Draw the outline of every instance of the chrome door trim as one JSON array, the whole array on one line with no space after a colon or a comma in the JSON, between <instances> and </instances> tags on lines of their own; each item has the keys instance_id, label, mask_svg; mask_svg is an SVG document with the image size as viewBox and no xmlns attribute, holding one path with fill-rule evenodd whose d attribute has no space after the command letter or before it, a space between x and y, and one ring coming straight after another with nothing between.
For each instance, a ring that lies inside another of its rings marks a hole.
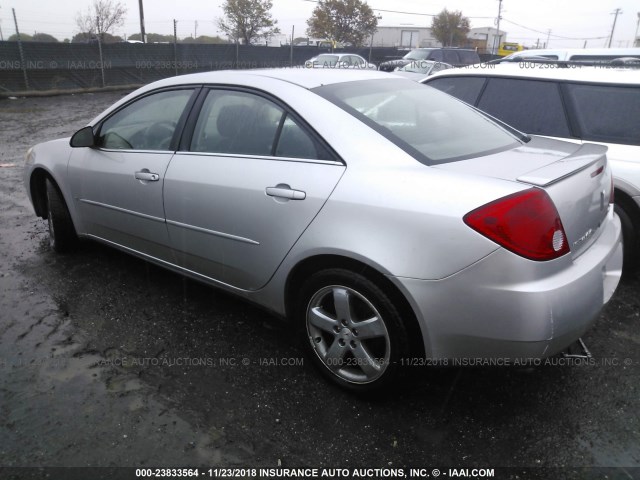
<instances>
[{"instance_id":1,"label":"chrome door trim","mask_svg":"<svg viewBox=\"0 0 640 480\"><path fill-rule=\"evenodd\" d=\"M219 237L237 241L254 245L260 245L260 242L247 238L230 234L225 233L216 231L179 222L167 219L166 222L167 224L195 231L202 233L208 234Z\"/></svg>"},{"instance_id":2,"label":"chrome door trim","mask_svg":"<svg viewBox=\"0 0 640 480\"><path fill-rule=\"evenodd\" d=\"M94 206L96 206L112 210L146 219L163 223L166 221L162 218L137 212L107 204L86 199L77 199L82 203Z\"/></svg>"}]
</instances>

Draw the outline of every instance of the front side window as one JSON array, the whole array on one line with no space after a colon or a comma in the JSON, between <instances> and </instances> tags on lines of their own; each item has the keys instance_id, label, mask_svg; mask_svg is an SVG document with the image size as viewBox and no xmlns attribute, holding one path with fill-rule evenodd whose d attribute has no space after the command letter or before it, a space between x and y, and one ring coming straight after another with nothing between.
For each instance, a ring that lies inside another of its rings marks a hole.
<instances>
[{"instance_id":1,"label":"front side window","mask_svg":"<svg viewBox=\"0 0 640 480\"><path fill-rule=\"evenodd\" d=\"M566 88L566 96L570 103L582 139L586 140L636 145L640 145L640 89L636 86L631 87L619 86L568 84Z\"/></svg>"},{"instance_id":2,"label":"front side window","mask_svg":"<svg viewBox=\"0 0 640 480\"><path fill-rule=\"evenodd\" d=\"M165 151L170 149L172 139L179 120L193 92L193 89L185 89L160 92L146 96L123 108L107 119L101 126L98 141L98 146L107 149L147 150L154 150Z\"/></svg>"},{"instance_id":3,"label":"front side window","mask_svg":"<svg viewBox=\"0 0 640 480\"><path fill-rule=\"evenodd\" d=\"M442 50L434 50L428 58L431 60L436 61L445 61ZM454 61L452 62L447 62L450 63L458 63Z\"/></svg>"},{"instance_id":4,"label":"front side window","mask_svg":"<svg viewBox=\"0 0 640 480\"><path fill-rule=\"evenodd\" d=\"M314 62L315 65L322 67L335 67L339 60L339 57L336 55L319 55Z\"/></svg>"},{"instance_id":5,"label":"front side window","mask_svg":"<svg viewBox=\"0 0 640 480\"><path fill-rule=\"evenodd\" d=\"M571 136L560 93L558 84L554 82L503 78L490 78L477 106L481 109L521 131L531 134L543 135L566 138Z\"/></svg>"},{"instance_id":6,"label":"front side window","mask_svg":"<svg viewBox=\"0 0 640 480\"><path fill-rule=\"evenodd\" d=\"M445 50L444 53L444 62L451 64L459 64L460 62L458 58L457 52L449 50Z\"/></svg>"},{"instance_id":7,"label":"front side window","mask_svg":"<svg viewBox=\"0 0 640 480\"><path fill-rule=\"evenodd\" d=\"M439 91L413 82L398 80L372 80L340 83L318 87L314 91L359 119L422 162L428 164L436 164L485 155L515 147L520 142L517 138L479 112Z\"/></svg>"}]
</instances>

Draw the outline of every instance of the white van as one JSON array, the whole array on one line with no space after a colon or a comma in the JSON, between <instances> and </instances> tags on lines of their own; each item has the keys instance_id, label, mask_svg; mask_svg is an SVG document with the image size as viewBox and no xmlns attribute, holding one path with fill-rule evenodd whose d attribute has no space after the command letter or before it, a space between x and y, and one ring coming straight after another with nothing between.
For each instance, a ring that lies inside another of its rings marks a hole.
<instances>
[{"instance_id":1,"label":"white van","mask_svg":"<svg viewBox=\"0 0 640 480\"><path fill-rule=\"evenodd\" d=\"M618 58L631 57L640 58L640 48L588 48L584 49L531 49L513 53L503 58L503 60L510 60L523 59L531 57L543 57L551 60L570 61L610 61Z\"/></svg>"}]
</instances>

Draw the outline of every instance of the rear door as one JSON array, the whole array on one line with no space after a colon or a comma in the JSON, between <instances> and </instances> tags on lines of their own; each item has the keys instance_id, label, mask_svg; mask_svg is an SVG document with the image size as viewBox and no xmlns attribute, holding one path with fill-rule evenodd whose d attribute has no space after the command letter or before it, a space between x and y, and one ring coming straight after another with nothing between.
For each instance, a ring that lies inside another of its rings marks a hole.
<instances>
[{"instance_id":1,"label":"rear door","mask_svg":"<svg viewBox=\"0 0 640 480\"><path fill-rule=\"evenodd\" d=\"M301 119L276 100L258 92L228 88L211 88L200 102L199 113L189 120L191 132L169 166L165 179L164 202L170 240L180 266L214 280L243 289L254 290L264 286L296 241L322 207L346 168Z\"/></svg>"}]
</instances>

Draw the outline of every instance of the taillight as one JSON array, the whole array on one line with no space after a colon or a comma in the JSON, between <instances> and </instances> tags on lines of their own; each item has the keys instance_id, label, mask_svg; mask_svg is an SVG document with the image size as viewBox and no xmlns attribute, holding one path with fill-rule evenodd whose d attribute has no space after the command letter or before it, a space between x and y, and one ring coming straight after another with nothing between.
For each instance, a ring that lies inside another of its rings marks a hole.
<instances>
[{"instance_id":1,"label":"taillight","mask_svg":"<svg viewBox=\"0 0 640 480\"><path fill-rule=\"evenodd\" d=\"M463 219L468 226L507 249L519 255L532 260L541 261L551 260L566 254L570 251L565 232L557 210L547 193L543 190L533 188L504 197L478 208L465 215Z\"/></svg>"}]
</instances>

